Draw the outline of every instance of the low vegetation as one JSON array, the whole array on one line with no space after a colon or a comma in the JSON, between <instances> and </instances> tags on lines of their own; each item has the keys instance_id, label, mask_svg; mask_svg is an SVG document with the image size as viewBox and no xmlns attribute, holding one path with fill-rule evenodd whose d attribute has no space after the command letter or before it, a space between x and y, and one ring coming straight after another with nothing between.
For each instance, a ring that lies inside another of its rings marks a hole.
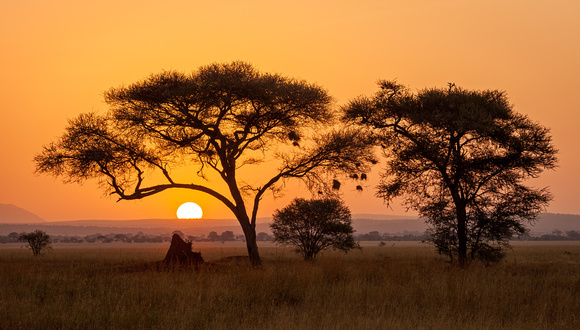
<instances>
[{"instance_id":1,"label":"low vegetation","mask_svg":"<svg viewBox=\"0 0 580 330\"><path fill-rule=\"evenodd\" d=\"M147 234L139 233L135 235L129 233L125 234L110 233L105 235L101 234L83 235L50 235L51 239L53 243L157 243L170 242L171 238L171 233L159 234ZM356 241L375 241L379 242L416 241L425 241L428 237L426 233L414 232L406 232L402 234L382 233L376 231L372 231L367 233L359 233L355 232L353 236ZM518 241L580 241L580 232L573 230L565 231L555 230L551 233L527 235L512 238ZM225 231L220 234L212 230L208 235L203 235L197 236L181 234L184 239L194 242L217 242L244 241L244 235L236 235L230 231ZM19 234L15 232L5 235L0 235L0 244L19 242L18 238ZM275 240L271 233L259 232L257 235L257 241L262 242L269 242Z\"/></svg>"},{"instance_id":2,"label":"low vegetation","mask_svg":"<svg viewBox=\"0 0 580 330\"><path fill-rule=\"evenodd\" d=\"M262 269L254 269L246 262L196 269L164 270L149 266L164 258L168 244L112 245L56 245L51 253L33 258L26 250L7 245L0 246L0 328L89 328L248 329L360 329L419 328L442 329L506 329L575 329L580 328L580 320L577 313L580 308L580 243L516 243L501 263L488 267L476 262L465 269L444 262L429 245L399 242L380 247L374 242L346 255L340 252L326 251L313 263L305 262L289 248L281 248L267 242L260 245L264 261ZM247 249L242 243L234 242L224 244L205 242L194 244L194 250L201 252L205 260L211 263L229 256L244 255Z\"/></svg>"},{"instance_id":3,"label":"low vegetation","mask_svg":"<svg viewBox=\"0 0 580 330\"><path fill-rule=\"evenodd\" d=\"M296 252L302 255L304 260L311 261L322 251L329 248L346 252L359 247L353 236L353 230L350 210L341 200L328 198L307 200L301 198L297 198L284 208L274 212L273 220L270 226L275 238L274 242L284 245L293 246Z\"/></svg>"},{"instance_id":4,"label":"low vegetation","mask_svg":"<svg viewBox=\"0 0 580 330\"><path fill-rule=\"evenodd\" d=\"M125 234L110 233L105 235L101 234L82 235L50 235L51 239L53 243L162 243L171 241L171 233L157 234L147 234L139 233L135 235L129 233ZM414 232L406 232L402 234L385 233L381 233L377 231L373 231L366 233L359 233L355 232L353 236L356 241L396 242L401 241L425 241L428 237L426 233ZM551 233L535 234L531 235L527 234L519 237L513 237L514 241L580 241L580 232L573 230L563 231L555 230ZM225 231L220 234L212 230L208 235L193 236L180 233L184 239L194 242L218 242L243 241L244 235L236 235L230 231ZM0 244L19 242L17 232L13 232L6 235L0 235ZM257 235L257 241L262 242L269 242L275 240L271 233L259 232Z\"/></svg>"},{"instance_id":5,"label":"low vegetation","mask_svg":"<svg viewBox=\"0 0 580 330\"><path fill-rule=\"evenodd\" d=\"M40 255L43 250L51 249L51 245L52 241L50 237L46 232L39 230L35 230L35 231L27 233L24 232L18 235L18 240L22 242L26 242L26 247L30 249L35 257L36 256Z\"/></svg>"}]
</instances>

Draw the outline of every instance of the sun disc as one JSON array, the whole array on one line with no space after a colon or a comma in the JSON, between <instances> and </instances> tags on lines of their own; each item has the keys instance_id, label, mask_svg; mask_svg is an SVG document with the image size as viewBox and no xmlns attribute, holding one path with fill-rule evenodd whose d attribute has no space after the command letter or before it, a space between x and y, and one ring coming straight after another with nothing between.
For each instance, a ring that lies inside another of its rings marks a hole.
<instances>
[{"instance_id":1,"label":"sun disc","mask_svg":"<svg viewBox=\"0 0 580 330\"><path fill-rule=\"evenodd\" d=\"M199 219L201 218L203 214L202 210L200 206L194 203L190 202L186 202L179 207L177 211L177 217L180 219Z\"/></svg>"}]
</instances>

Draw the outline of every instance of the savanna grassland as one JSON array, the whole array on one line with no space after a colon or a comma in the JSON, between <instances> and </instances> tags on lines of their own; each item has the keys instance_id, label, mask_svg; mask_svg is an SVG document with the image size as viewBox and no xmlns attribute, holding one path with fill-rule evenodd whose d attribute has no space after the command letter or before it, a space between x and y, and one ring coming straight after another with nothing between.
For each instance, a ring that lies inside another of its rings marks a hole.
<instances>
[{"instance_id":1,"label":"savanna grassland","mask_svg":"<svg viewBox=\"0 0 580 330\"><path fill-rule=\"evenodd\" d=\"M552 245L528 244L516 245L504 261L497 265L472 264L466 270L451 266L433 252L430 246L400 243L379 247L373 244L347 254L327 252L313 263L303 262L289 249L263 244L261 248L264 264L262 269L253 269L244 263L229 261L206 267L183 269L159 268L153 263L164 258L168 244L142 245L80 245L62 244L38 257L33 257L31 252L18 246L0 248L0 329L109 328L226 329L496 329L580 329L580 243L571 244ZM245 254L244 246L209 244L193 246L210 262L224 257Z\"/></svg>"}]
</instances>

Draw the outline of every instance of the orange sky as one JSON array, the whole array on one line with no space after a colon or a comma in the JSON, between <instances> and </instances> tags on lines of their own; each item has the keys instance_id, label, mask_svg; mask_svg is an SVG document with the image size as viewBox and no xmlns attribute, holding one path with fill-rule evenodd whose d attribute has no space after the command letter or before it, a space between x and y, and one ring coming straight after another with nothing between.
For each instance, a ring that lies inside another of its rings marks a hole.
<instances>
[{"instance_id":1,"label":"orange sky","mask_svg":"<svg viewBox=\"0 0 580 330\"><path fill-rule=\"evenodd\" d=\"M576 0L497 0L467 1L463 0L297 1L143 1L66 1L0 0L0 203L16 204L48 220L173 218L177 207L185 201L199 202L206 218L231 218L230 213L217 202L191 192L166 193L139 201L121 201L104 196L95 184L71 185L51 177L34 175L32 157L45 144L60 136L68 119L84 112L106 111L101 92L110 88L134 82L162 70L190 71L213 62L248 61L262 71L279 73L321 84L337 99L337 106L354 97L375 92L377 79L395 79L413 88L441 87L451 82L468 89L504 89L517 110L551 128L555 144L560 151L560 166L532 183L538 186L550 186L555 197L548 212L580 214L580 176L578 172L580 130L577 126L580 115L580 2ZM401 207L386 208L370 189L360 194L348 187L344 197L353 213L405 214ZM270 216L274 209L284 207L293 196L304 195L304 186L296 185L286 192L286 198L264 200L259 216ZM380 168L374 168L369 189L376 183Z\"/></svg>"}]
</instances>

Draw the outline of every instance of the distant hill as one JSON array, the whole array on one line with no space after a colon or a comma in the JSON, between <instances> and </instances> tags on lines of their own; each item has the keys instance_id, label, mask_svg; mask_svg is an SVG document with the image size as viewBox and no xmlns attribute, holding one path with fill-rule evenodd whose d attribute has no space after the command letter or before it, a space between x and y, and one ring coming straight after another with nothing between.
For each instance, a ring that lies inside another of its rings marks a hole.
<instances>
[{"instance_id":1,"label":"distant hill","mask_svg":"<svg viewBox=\"0 0 580 330\"><path fill-rule=\"evenodd\" d=\"M417 216L409 215L393 215L373 214L352 214L352 219L355 220L359 219L370 220L417 220L418 218Z\"/></svg>"},{"instance_id":2,"label":"distant hill","mask_svg":"<svg viewBox=\"0 0 580 330\"><path fill-rule=\"evenodd\" d=\"M30 223L41 223L45 222L45 220L33 213L12 204L0 204L0 223L9 223L13 224Z\"/></svg>"},{"instance_id":3,"label":"distant hill","mask_svg":"<svg viewBox=\"0 0 580 330\"><path fill-rule=\"evenodd\" d=\"M12 207L32 215L31 220L23 222L9 221L0 221L0 235L6 235L11 232L31 231L37 229L43 230L52 235L81 235L119 233L126 233L136 234L140 232L147 234L161 234L170 233L175 230L180 230L186 234L197 235L207 234L211 231L215 231L219 234L225 231L232 231L236 234L242 234L240 226L235 219L211 219L189 220L167 219L117 220L88 220L45 222L40 218L12 205ZM411 216L400 216L368 214L353 214L353 227L358 235L376 231L380 233L403 234L408 233L413 234L425 232L427 226L422 219ZM533 225L529 227L532 234L539 234L550 233L555 230L568 231L573 230L580 231L580 215L545 213L540 215L539 220ZM269 224L272 218L258 218L256 228L257 232L270 232Z\"/></svg>"},{"instance_id":4,"label":"distant hill","mask_svg":"<svg viewBox=\"0 0 580 330\"><path fill-rule=\"evenodd\" d=\"M538 220L534 225L529 226L531 233L550 233L554 230L569 231L571 230L580 231L580 215L563 214L551 213L544 213L539 216Z\"/></svg>"},{"instance_id":5,"label":"distant hill","mask_svg":"<svg viewBox=\"0 0 580 330\"><path fill-rule=\"evenodd\" d=\"M390 220L376 220L377 216L368 219L362 218L357 215L353 215L353 226L357 233L367 233L371 231L378 231L381 233L389 233L422 232L426 230L427 226L423 220L416 217L395 216ZM548 213L544 213L539 216L537 221L533 224L527 226L532 234L552 233L553 230L569 231L573 230L580 231L580 215L562 214Z\"/></svg>"}]
</instances>

